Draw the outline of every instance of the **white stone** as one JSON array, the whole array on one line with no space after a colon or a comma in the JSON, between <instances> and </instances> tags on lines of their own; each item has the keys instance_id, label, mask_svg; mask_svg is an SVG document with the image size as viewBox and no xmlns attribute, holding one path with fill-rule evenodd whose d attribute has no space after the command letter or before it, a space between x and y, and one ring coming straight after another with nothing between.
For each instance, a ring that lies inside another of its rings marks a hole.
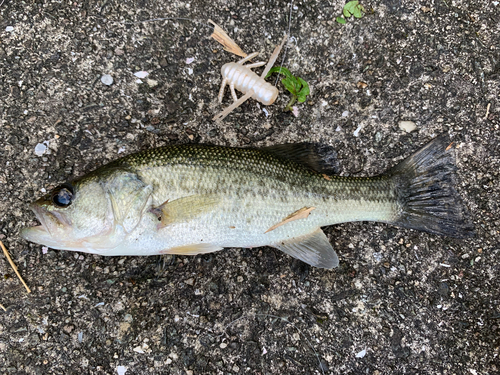
<instances>
[{"instance_id":1,"label":"white stone","mask_svg":"<svg viewBox=\"0 0 500 375\"><path fill-rule=\"evenodd\" d=\"M417 129L417 127L415 123L411 121L400 121L399 124L399 128L402 130L407 131L405 132L410 133L413 131Z\"/></svg>"},{"instance_id":2,"label":"white stone","mask_svg":"<svg viewBox=\"0 0 500 375\"><path fill-rule=\"evenodd\" d=\"M364 348L363 350L359 352L356 354L356 358L363 358L367 353L367 352Z\"/></svg>"},{"instance_id":3,"label":"white stone","mask_svg":"<svg viewBox=\"0 0 500 375\"><path fill-rule=\"evenodd\" d=\"M104 85L108 85L108 86L113 84L113 79L111 75L105 74L101 77L101 81Z\"/></svg>"},{"instance_id":4,"label":"white stone","mask_svg":"<svg viewBox=\"0 0 500 375\"><path fill-rule=\"evenodd\" d=\"M145 78L150 74L146 71L137 71L139 72L135 72L134 75L135 76L139 78Z\"/></svg>"},{"instance_id":5,"label":"white stone","mask_svg":"<svg viewBox=\"0 0 500 375\"><path fill-rule=\"evenodd\" d=\"M47 151L47 147L46 145L42 143L38 143L35 147L35 154L38 156L42 156Z\"/></svg>"},{"instance_id":6,"label":"white stone","mask_svg":"<svg viewBox=\"0 0 500 375\"><path fill-rule=\"evenodd\" d=\"M362 125L359 125L355 131L353 133L354 136L357 137L359 136L359 133L362 128Z\"/></svg>"}]
</instances>

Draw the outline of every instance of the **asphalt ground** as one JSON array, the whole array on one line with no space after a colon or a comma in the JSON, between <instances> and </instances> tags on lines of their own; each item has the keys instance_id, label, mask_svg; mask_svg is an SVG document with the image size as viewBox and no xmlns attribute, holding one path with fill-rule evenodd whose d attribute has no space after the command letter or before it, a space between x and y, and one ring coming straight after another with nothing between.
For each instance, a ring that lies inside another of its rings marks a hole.
<instances>
[{"instance_id":1,"label":"asphalt ground","mask_svg":"<svg viewBox=\"0 0 500 375\"><path fill-rule=\"evenodd\" d=\"M231 1L17 1L3 0L0 9L0 236L32 291L28 295L4 257L0 256L0 302L8 311L0 310L0 374L499 374L500 321L499 270L500 243L499 174L500 6L498 1L465 0L364 2L366 15L342 25L335 21L345 3L338 1L293 1ZM456 240L376 223L348 223L324 229L340 257L340 267L332 271L312 268L272 248L234 249L197 257L106 257L46 249L20 239L19 230L36 222L27 204L62 182L84 174L124 154L168 144L197 143L254 147L309 141L332 145L338 154L339 173L348 176L378 175L441 133L449 134L456 150L460 190L478 232L471 240ZM265 61L290 28L290 37L283 65L310 84L311 95L297 107L298 116L282 111L290 97L279 81L280 97L268 108L249 100L219 124L210 119L233 101L227 92L222 105L217 104L221 65L238 59L210 38L209 18L215 21L248 53L258 50ZM408 134L400 122L411 121L417 128ZM113 77L112 85L102 84L103 74ZM142 71L150 73L142 79L133 74Z\"/></svg>"}]
</instances>

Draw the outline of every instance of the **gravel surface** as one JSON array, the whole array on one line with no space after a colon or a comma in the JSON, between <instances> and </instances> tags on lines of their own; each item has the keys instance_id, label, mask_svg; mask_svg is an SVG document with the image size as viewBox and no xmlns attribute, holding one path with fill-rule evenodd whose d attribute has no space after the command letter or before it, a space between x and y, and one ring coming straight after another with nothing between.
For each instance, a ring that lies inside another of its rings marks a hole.
<instances>
[{"instance_id":1,"label":"gravel surface","mask_svg":"<svg viewBox=\"0 0 500 375\"><path fill-rule=\"evenodd\" d=\"M0 302L8 311L0 310L0 374L454 374L499 374L500 326L499 266L500 247L499 170L500 5L498 1L462 0L386 0L364 3L367 14L342 26L335 21L345 3L338 1L296 1L291 5L283 1L97 1L2 1L0 13L0 236L33 292L28 296L5 258L0 255ZM375 223L349 223L324 229L340 256L340 268L333 270L314 269L274 249L229 249L215 254L192 257L105 257L46 249L20 239L18 230L35 222L27 204L60 183L128 153L167 144L204 143L239 146L263 146L294 142L313 141L332 145L338 153L341 175L363 176L379 174L441 133L448 133L456 143L461 192L477 228L477 236L470 240L455 240ZM291 39L283 65L310 83L312 94L298 107L298 117L282 111L289 98L280 83L277 103L265 108L251 99L218 124L210 119L233 101L227 92L222 105L217 104L221 65L239 58L226 52L210 36L209 18L220 24L245 52L260 51L262 60L267 59L290 26ZM182 19L149 21L169 17Z\"/></svg>"}]
</instances>

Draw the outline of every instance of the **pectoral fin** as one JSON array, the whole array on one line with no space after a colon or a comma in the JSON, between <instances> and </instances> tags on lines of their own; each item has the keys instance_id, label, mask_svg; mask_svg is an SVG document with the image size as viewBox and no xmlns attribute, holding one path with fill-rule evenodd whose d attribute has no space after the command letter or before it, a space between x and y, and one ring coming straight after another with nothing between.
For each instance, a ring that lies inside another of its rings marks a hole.
<instances>
[{"instance_id":1,"label":"pectoral fin","mask_svg":"<svg viewBox=\"0 0 500 375\"><path fill-rule=\"evenodd\" d=\"M317 230L309 234L270 245L304 262L316 267L329 269L337 267L339 263L338 256L332 247L323 231L319 227Z\"/></svg>"},{"instance_id":2,"label":"pectoral fin","mask_svg":"<svg viewBox=\"0 0 500 375\"><path fill-rule=\"evenodd\" d=\"M181 198L171 201L167 201L160 206L150 210L159 217L158 218L161 222L158 227L159 230L173 223L186 222L211 211L220 203L220 197L212 194L206 194L204 195L194 195Z\"/></svg>"},{"instance_id":3,"label":"pectoral fin","mask_svg":"<svg viewBox=\"0 0 500 375\"><path fill-rule=\"evenodd\" d=\"M209 244L191 244L193 245L180 246L167 249L160 251L161 254L166 254L187 255L193 255L209 253L221 250L224 248L215 245Z\"/></svg>"}]
</instances>

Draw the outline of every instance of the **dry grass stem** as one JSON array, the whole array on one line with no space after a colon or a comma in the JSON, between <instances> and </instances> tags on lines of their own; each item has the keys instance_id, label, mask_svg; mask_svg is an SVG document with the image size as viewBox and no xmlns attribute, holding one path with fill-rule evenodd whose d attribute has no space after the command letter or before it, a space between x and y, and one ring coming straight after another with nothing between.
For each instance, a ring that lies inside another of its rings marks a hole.
<instances>
[{"instance_id":1,"label":"dry grass stem","mask_svg":"<svg viewBox=\"0 0 500 375\"><path fill-rule=\"evenodd\" d=\"M491 105L491 103L488 103L487 105L485 117L484 118L485 120L488 119L489 114Z\"/></svg>"},{"instance_id":2,"label":"dry grass stem","mask_svg":"<svg viewBox=\"0 0 500 375\"><path fill-rule=\"evenodd\" d=\"M6 313L7 309L1 304L0 303L0 308L4 310Z\"/></svg>"},{"instance_id":3,"label":"dry grass stem","mask_svg":"<svg viewBox=\"0 0 500 375\"><path fill-rule=\"evenodd\" d=\"M212 20L208 20L208 22L214 25L214 31L211 35L211 37L220 43L226 51L242 57L246 57L247 55L227 34L223 29L214 22Z\"/></svg>"},{"instance_id":4,"label":"dry grass stem","mask_svg":"<svg viewBox=\"0 0 500 375\"><path fill-rule=\"evenodd\" d=\"M311 211L315 209L315 207L304 207L294 212L294 213L288 216L279 223L274 225L268 229L265 233L267 233L287 223L295 220L307 218L311 212Z\"/></svg>"},{"instance_id":5,"label":"dry grass stem","mask_svg":"<svg viewBox=\"0 0 500 375\"><path fill-rule=\"evenodd\" d=\"M22 283L26 289L28 293L31 293L31 291L21 276L16 266L12 260L7 250L1 240L0 242L0 246L2 249L5 255L11 266Z\"/></svg>"},{"instance_id":6,"label":"dry grass stem","mask_svg":"<svg viewBox=\"0 0 500 375\"><path fill-rule=\"evenodd\" d=\"M286 35L285 35L280 45L277 46L273 52L263 72L262 73L261 77L264 78L273 66L276 61L278 56L284 45L287 40L288 36Z\"/></svg>"}]
</instances>

